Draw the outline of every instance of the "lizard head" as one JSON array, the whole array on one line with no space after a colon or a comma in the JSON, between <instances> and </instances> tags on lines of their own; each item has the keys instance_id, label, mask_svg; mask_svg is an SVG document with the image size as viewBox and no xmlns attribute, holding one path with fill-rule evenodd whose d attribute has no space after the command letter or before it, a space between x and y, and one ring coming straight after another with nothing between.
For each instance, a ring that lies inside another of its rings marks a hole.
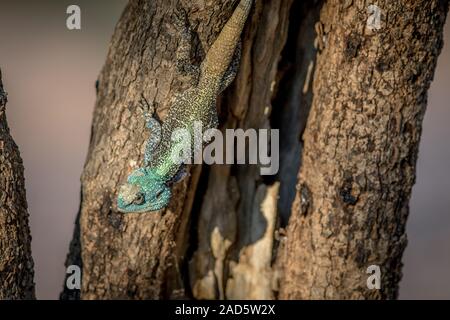
<instances>
[{"instance_id":1,"label":"lizard head","mask_svg":"<svg viewBox=\"0 0 450 320\"><path fill-rule=\"evenodd\" d=\"M129 175L127 182L120 189L117 202L118 210L124 213L139 213L160 210L167 206L171 197L171 191L164 180L151 169L149 168L139 168Z\"/></svg>"}]
</instances>

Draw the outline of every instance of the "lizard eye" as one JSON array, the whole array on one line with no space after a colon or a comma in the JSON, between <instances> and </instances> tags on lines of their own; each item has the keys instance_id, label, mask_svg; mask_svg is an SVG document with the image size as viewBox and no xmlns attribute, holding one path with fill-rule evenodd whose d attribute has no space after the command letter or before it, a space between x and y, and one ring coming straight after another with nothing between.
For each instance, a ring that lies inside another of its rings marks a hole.
<instances>
[{"instance_id":1,"label":"lizard eye","mask_svg":"<svg viewBox=\"0 0 450 320\"><path fill-rule=\"evenodd\" d=\"M140 193L138 193L133 201L133 204L138 205L139 205L143 204L145 199L144 194Z\"/></svg>"}]
</instances>

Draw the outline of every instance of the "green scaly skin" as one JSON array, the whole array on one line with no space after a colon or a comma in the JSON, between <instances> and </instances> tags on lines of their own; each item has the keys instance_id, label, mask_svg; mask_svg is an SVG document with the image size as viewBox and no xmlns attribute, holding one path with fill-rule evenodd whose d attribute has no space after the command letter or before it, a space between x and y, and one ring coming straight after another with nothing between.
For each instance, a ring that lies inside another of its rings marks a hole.
<instances>
[{"instance_id":1,"label":"green scaly skin","mask_svg":"<svg viewBox=\"0 0 450 320\"><path fill-rule=\"evenodd\" d=\"M180 146L172 141L172 133L178 129L188 129L192 138L194 131L194 123L200 121L204 130L218 127L218 121L216 107L216 100L219 95L233 80L238 65L233 63L236 50L240 42L240 37L251 8L253 0L241 0L238 6L209 50L200 67L200 75L198 85L186 91L176 98L174 103L169 110L167 117L161 128L161 137L159 145L155 146L149 141L148 156L148 163L143 167L136 170L128 176L127 183L120 189L117 202L118 210L125 213L138 213L160 210L167 206L171 198L171 187L172 181L176 180L182 165L173 158L175 147L178 151ZM202 146L194 146L189 145L188 148L202 148Z\"/></svg>"}]
</instances>

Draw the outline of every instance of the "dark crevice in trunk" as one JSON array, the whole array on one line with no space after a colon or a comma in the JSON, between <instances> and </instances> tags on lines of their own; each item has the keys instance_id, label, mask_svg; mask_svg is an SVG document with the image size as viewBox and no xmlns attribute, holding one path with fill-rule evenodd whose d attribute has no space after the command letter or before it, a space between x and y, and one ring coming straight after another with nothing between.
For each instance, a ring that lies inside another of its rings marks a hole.
<instances>
[{"instance_id":1,"label":"dark crevice in trunk","mask_svg":"<svg viewBox=\"0 0 450 320\"><path fill-rule=\"evenodd\" d=\"M293 201L295 197L295 186L297 182L297 177L293 172L298 172L301 164L301 155L303 146L302 137L312 101L312 82L316 52L314 45L315 33L315 24L319 19L319 14L323 1L294 1L291 11L288 39L285 47L282 53L278 71L279 85L273 100L273 108L271 120L271 127L280 129L280 169L276 179L280 181L280 198L278 204L278 210L282 228L286 226L289 218Z\"/></svg>"}]
</instances>

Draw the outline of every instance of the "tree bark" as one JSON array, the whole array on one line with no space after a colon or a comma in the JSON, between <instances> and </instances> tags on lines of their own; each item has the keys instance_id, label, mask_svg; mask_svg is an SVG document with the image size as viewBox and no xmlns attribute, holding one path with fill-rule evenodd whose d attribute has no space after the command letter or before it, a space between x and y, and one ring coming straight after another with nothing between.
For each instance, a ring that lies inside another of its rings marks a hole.
<instances>
[{"instance_id":1,"label":"tree bark","mask_svg":"<svg viewBox=\"0 0 450 320\"><path fill-rule=\"evenodd\" d=\"M322 1L265 1L262 6L258 3L254 21L256 25L245 39L251 49L251 54L244 51L240 75L233 86L238 90L230 90L225 100L230 111L223 128L280 128L280 170L276 176L260 176L259 167L252 165L212 166L200 184L206 189L206 195L199 206L198 229L198 239L192 241L195 251L190 263L190 279L194 297L198 299L271 299L276 298L278 271L273 265L277 253L279 227L286 224L295 193L296 179L292 172L297 172L300 162L301 142L299 138L304 127L312 96L310 87L315 56L314 41L314 27ZM277 155L272 149L272 155Z\"/></svg>"},{"instance_id":2,"label":"tree bark","mask_svg":"<svg viewBox=\"0 0 450 320\"><path fill-rule=\"evenodd\" d=\"M98 96L94 112L91 140L87 160L82 176L82 199L79 217L80 232L75 231L71 247L66 264L82 263L83 275L81 295L82 299L141 299L164 298L184 296L184 279L180 272L187 243L190 215L197 184L202 169L199 165L190 169L191 176L175 186L173 200L167 209L157 213L124 215L117 212L116 201L118 189L132 170L136 169L143 160L145 142L148 136L140 104L142 93L148 102L156 104L158 116L163 120L175 94L188 88L190 80L176 73L176 52L181 30L176 30L174 17L176 6L182 7L186 11L196 36L193 42L193 53L195 62L199 63L231 14L237 1L233 0L209 1L134 1L128 4L116 28L105 65L99 78ZM62 298L76 297L66 290Z\"/></svg>"},{"instance_id":3,"label":"tree bark","mask_svg":"<svg viewBox=\"0 0 450 320\"><path fill-rule=\"evenodd\" d=\"M89 150L82 177L81 204L66 265L76 264L83 268L81 299L144 299L167 298L225 299L266 299L281 298L395 298L401 273L401 256L406 243L405 226L427 93L442 43L442 30L448 5L447 1L384 1L377 3L382 11L382 29L371 31L367 27L369 1L312 1L274 0L256 1L244 33L240 69L235 81L218 101L220 128L265 129L280 128L280 172L274 177L262 177L256 165L191 166L189 178L176 185L171 205L161 212L142 214L120 214L115 207L118 189L128 175L142 163L147 132L141 106L141 95L157 108L157 114L163 120L175 95L191 86L191 79L176 72L176 54L181 32L175 26L175 11L181 8L186 12L195 35L192 44L193 62L199 63L233 11L237 0L200 1L132 0L127 6L116 28L105 65L100 75ZM369 265L380 265L382 273L381 290L369 290L366 285ZM79 298L80 291L64 289L62 299ZM289 218L287 237L278 229L285 226ZM295 175L302 163L297 189ZM323 31L314 41L314 30ZM307 120L304 142L300 139Z\"/></svg>"},{"instance_id":4,"label":"tree bark","mask_svg":"<svg viewBox=\"0 0 450 320\"><path fill-rule=\"evenodd\" d=\"M401 273L401 257L406 244L405 224L408 214L408 204L415 178L415 168L428 90L442 45L442 32L449 1L378 1L377 5L382 11L381 30L370 30L366 25L368 17L367 8L371 3L367 1L341 1L329 0L321 10L319 29L325 31L318 41L324 45L318 55L313 87L313 103L304 136L304 152L297 190L287 233L279 259L282 270L280 299L396 299ZM371 264L381 268L381 290L369 289L366 284L369 275L365 272Z\"/></svg>"},{"instance_id":5,"label":"tree bark","mask_svg":"<svg viewBox=\"0 0 450 320\"><path fill-rule=\"evenodd\" d=\"M192 244L196 250L190 262L190 280L193 296L198 299L273 299L272 284L273 271L271 267L274 249L274 235L277 224L277 207L279 188L279 183L262 179L259 165L212 165L202 183L206 191L199 208L197 242ZM252 26L244 36L244 47L239 75L223 101L228 108L226 120L222 128L263 129L270 129L271 104L277 79L277 70L281 52L286 42L290 8L293 1L268 1L256 3Z\"/></svg>"},{"instance_id":6,"label":"tree bark","mask_svg":"<svg viewBox=\"0 0 450 320\"><path fill-rule=\"evenodd\" d=\"M31 239L28 221L27 203L26 199L24 175L24 169L18 148L11 136L9 130L6 117L6 110L7 96L3 88L1 73L0 70L0 300L35 299L34 280L34 266L31 254Z\"/></svg>"}]
</instances>

